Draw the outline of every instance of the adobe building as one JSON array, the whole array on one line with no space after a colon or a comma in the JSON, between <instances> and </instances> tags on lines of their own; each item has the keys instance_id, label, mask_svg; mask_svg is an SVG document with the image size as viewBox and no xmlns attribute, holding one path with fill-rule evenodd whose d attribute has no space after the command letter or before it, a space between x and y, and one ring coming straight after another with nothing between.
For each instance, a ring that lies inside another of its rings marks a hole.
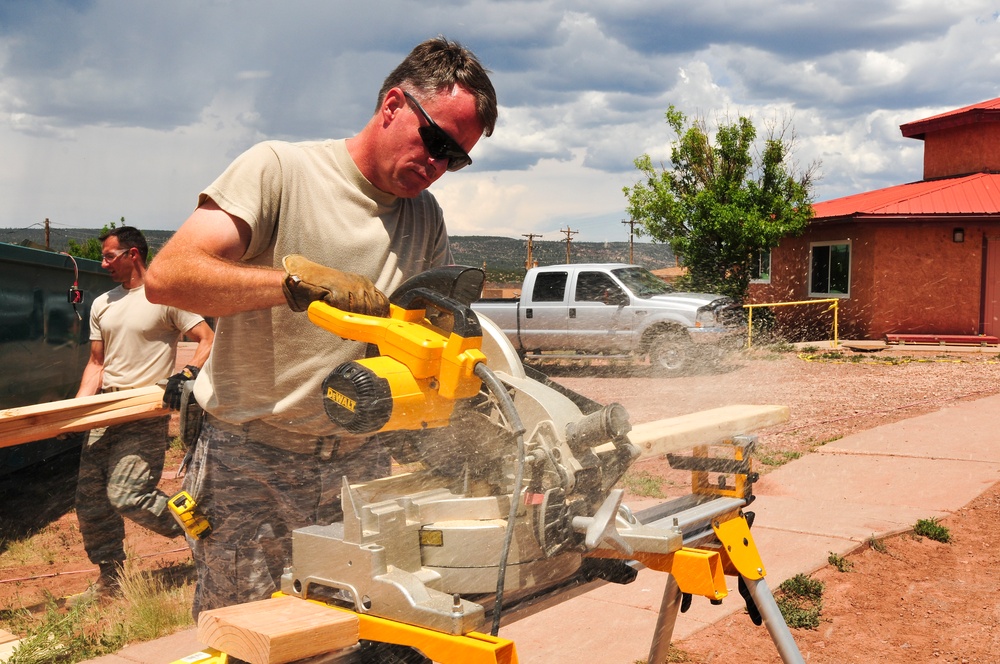
<instances>
[{"instance_id":1,"label":"adobe building","mask_svg":"<svg viewBox=\"0 0 1000 664\"><path fill-rule=\"evenodd\" d=\"M900 126L903 136L924 141L924 171L923 180L814 204L815 215L802 236L785 238L770 254L770 269L761 270L763 278L751 284L749 302L756 303L838 298L841 338L882 339L891 334L950 335L1000 335L1000 97L917 121ZM830 331L831 315L819 304L805 307L780 307L772 309L784 333Z\"/></svg>"}]
</instances>

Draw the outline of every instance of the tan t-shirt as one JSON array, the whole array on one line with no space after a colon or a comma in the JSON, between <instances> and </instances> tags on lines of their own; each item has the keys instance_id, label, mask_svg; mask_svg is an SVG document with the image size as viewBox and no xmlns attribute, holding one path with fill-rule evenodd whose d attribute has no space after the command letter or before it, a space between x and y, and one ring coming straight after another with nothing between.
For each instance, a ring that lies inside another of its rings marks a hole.
<instances>
[{"instance_id":1,"label":"tan t-shirt","mask_svg":"<svg viewBox=\"0 0 1000 664\"><path fill-rule=\"evenodd\" d=\"M225 211L245 221L253 231L244 263L280 268L283 256L296 253L323 265L367 276L387 295L410 276L453 262L441 209L428 191L412 199L399 198L376 189L357 169L342 140L303 143L263 142L245 152L200 196L199 204L210 198ZM325 414L321 398L321 382L339 363L364 356L364 344L346 341L310 323L306 315L283 306L220 318L211 356L196 384L195 397L209 413L232 424L258 420L289 431L318 436L343 432Z\"/></svg>"},{"instance_id":2,"label":"tan t-shirt","mask_svg":"<svg viewBox=\"0 0 1000 664\"><path fill-rule=\"evenodd\" d=\"M144 285L129 290L120 285L97 297L92 305L90 317L90 340L104 343L103 388L127 389L153 385L174 373L176 346L181 335L204 320L199 315L172 307L151 303L146 299Z\"/></svg>"}]
</instances>

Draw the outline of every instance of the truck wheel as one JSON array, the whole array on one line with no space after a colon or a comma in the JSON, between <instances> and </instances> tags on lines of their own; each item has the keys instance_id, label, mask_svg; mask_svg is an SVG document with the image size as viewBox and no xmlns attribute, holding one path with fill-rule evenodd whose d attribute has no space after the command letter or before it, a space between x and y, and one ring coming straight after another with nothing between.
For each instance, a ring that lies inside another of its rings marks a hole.
<instances>
[{"instance_id":1,"label":"truck wheel","mask_svg":"<svg viewBox=\"0 0 1000 664\"><path fill-rule=\"evenodd\" d=\"M651 368L661 375L673 376L682 375L690 368L691 356L691 342L682 336L674 334L660 334L650 344L648 352Z\"/></svg>"}]
</instances>

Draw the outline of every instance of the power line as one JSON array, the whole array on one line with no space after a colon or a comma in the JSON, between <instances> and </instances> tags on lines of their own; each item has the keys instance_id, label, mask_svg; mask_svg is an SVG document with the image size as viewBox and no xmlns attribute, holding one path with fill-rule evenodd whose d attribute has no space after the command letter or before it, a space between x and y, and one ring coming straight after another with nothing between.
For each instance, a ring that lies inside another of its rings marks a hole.
<instances>
[{"instance_id":1,"label":"power line","mask_svg":"<svg viewBox=\"0 0 1000 664\"><path fill-rule=\"evenodd\" d=\"M571 236L578 233L580 231L573 231L567 225L567 229L560 229L560 231L566 235L566 264L571 263Z\"/></svg>"},{"instance_id":2,"label":"power line","mask_svg":"<svg viewBox=\"0 0 1000 664\"><path fill-rule=\"evenodd\" d=\"M526 270L530 269L534 266L533 251L533 239L542 237L541 234L528 233L530 234L523 234L522 236L527 238L527 255L525 265Z\"/></svg>"},{"instance_id":3,"label":"power line","mask_svg":"<svg viewBox=\"0 0 1000 664\"><path fill-rule=\"evenodd\" d=\"M637 222L633 219L629 219L627 220L622 220L621 223L629 226L629 263L632 264L634 263L633 249L634 227Z\"/></svg>"}]
</instances>

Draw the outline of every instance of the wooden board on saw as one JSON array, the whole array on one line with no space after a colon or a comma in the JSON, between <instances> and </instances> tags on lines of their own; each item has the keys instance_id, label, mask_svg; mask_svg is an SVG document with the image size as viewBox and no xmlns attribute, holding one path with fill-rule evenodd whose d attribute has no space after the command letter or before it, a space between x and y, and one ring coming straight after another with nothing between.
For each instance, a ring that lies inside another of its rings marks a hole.
<instances>
[{"instance_id":1,"label":"wooden board on saw","mask_svg":"<svg viewBox=\"0 0 1000 664\"><path fill-rule=\"evenodd\" d=\"M280 596L201 612L198 617L197 638L199 642L229 655L254 664L282 664L349 647L359 641L359 618L354 614L329 608L313 602L289 596Z\"/></svg>"},{"instance_id":2,"label":"wooden board on saw","mask_svg":"<svg viewBox=\"0 0 1000 664\"><path fill-rule=\"evenodd\" d=\"M14 408L0 410L0 448L53 437L61 434L87 430L140 419L171 414L170 410L162 406L164 388L158 386L151 386Z\"/></svg>"},{"instance_id":3,"label":"wooden board on saw","mask_svg":"<svg viewBox=\"0 0 1000 664\"><path fill-rule=\"evenodd\" d=\"M640 459L652 457L688 449L696 445L718 443L735 435L750 433L757 429L785 422L791 417L788 406L764 405L731 405L651 422L634 425L628 436L631 442L641 450Z\"/></svg>"}]
</instances>

